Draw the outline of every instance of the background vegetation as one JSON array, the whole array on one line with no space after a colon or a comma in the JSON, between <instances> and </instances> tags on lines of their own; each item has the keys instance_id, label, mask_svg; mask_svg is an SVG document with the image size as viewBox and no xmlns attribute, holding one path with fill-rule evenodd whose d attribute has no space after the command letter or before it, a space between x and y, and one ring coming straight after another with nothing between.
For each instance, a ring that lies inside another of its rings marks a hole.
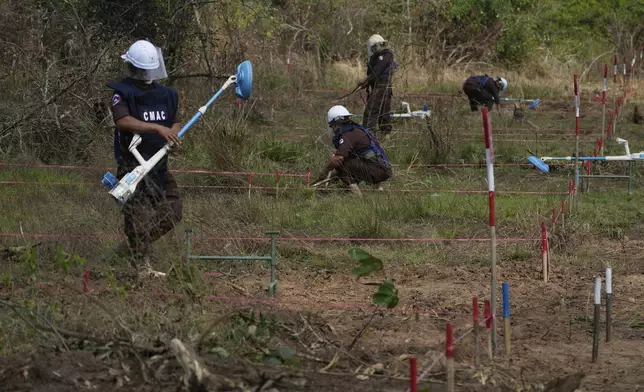
<instances>
[{"instance_id":1,"label":"background vegetation","mask_svg":"<svg viewBox=\"0 0 644 392\"><path fill-rule=\"evenodd\" d=\"M119 77L122 65L119 56L135 39L149 39L163 48L170 77L166 82L180 90L185 110L192 111L209 92L203 89L204 85L217 86L222 76L228 75L241 60L252 58L258 76L254 94L285 92L289 89L321 86L351 88L363 71L366 39L375 32L389 39L403 67L396 82L409 89L444 83L451 91L456 89L466 72L499 71L515 79L525 77L528 83L560 77L569 85L570 71L599 65L598 58L614 52L628 54L642 45L644 34L641 23L644 17L644 3L638 1L479 0L393 1L299 0L245 1L238 0L208 1L161 0L132 2L128 0L28 0L17 2L5 0L0 6L0 21L4 27L0 34L0 87L4 93L0 105L0 155L52 161L92 161L109 149L108 91L104 86L105 82ZM285 73L287 57L291 62L291 72Z\"/></svg>"}]
</instances>

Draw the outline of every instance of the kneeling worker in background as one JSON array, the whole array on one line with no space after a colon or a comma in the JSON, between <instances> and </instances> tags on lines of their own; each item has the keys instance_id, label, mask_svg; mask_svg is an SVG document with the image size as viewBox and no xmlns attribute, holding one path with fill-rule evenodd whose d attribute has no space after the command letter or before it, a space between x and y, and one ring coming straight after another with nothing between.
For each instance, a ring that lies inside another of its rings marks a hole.
<instances>
[{"instance_id":1,"label":"kneeling worker in background","mask_svg":"<svg viewBox=\"0 0 644 392\"><path fill-rule=\"evenodd\" d=\"M506 79L499 77L495 80L487 75L481 75L477 76L471 76L464 82L463 89L469 100L471 111L477 111L479 105L485 106L491 111L495 102L498 106L500 104L500 100L499 96L501 92L507 89L508 83Z\"/></svg>"},{"instance_id":2,"label":"kneeling worker in background","mask_svg":"<svg viewBox=\"0 0 644 392\"><path fill-rule=\"evenodd\" d=\"M384 150L374 135L366 128L350 120L351 113L343 106L338 105L331 108L328 112L327 117L329 128L329 135L336 150L332 154L329 162L318 181L324 180L330 171L335 171L340 180L349 187L352 192L358 195L362 194L358 185L362 181L373 186L382 191L381 183L390 178L392 174L392 169Z\"/></svg>"},{"instance_id":3,"label":"kneeling worker in background","mask_svg":"<svg viewBox=\"0 0 644 392\"><path fill-rule=\"evenodd\" d=\"M144 159L148 160L168 142L174 143L174 147L180 144L178 133L180 126L178 118L178 93L174 90L155 82L167 77L161 51L148 41L141 40L134 43L123 57L129 75L123 81L106 84L114 91L111 108L116 127L114 137L115 156L118 166L117 175L119 179L137 167L139 163L128 148L135 135L139 135L143 139L137 149ZM149 252L152 243L170 231L182 218L182 206L177 184L168 168L168 156L166 155L141 182L132 198L123 206L124 220L124 229L127 239L120 243L115 250L120 257L130 256L140 275L164 276L166 274L152 270L149 259Z\"/></svg>"}]
</instances>

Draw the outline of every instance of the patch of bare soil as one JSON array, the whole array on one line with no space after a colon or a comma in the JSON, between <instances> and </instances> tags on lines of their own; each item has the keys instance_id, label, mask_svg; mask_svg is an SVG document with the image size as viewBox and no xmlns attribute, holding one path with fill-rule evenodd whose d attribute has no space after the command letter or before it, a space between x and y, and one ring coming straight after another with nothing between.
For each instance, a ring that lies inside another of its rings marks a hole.
<instances>
[{"instance_id":1,"label":"patch of bare soil","mask_svg":"<svg viewBox=\"0 0 644 392\"><path fill-rule=\"evenodd\" d=\"M165 315L168 323L195 315L181 312L193 311L220 316L216 332L185 340L185 346L194 348L195 361L187 361L173 350L172 338L166 339L150 351L138 346L99 344L72 336L65 336L71 351L42 347L29 356L0 359L0 384L5 391L121 390L126 391L226 390L231 391L403 391L408 384L409 367L407 357L412 354L418 358L419 371L429 371L421 386L432 386L431 391L443 390L445 379L445 329L448 322L454 325L457 390L542 391L636 391L644 386L644 375L640 370L644 353L644 267L633 258L641 243L633 241L616 245L597 243L597 257L614 265L613 339L606 344L603 313L599 361L591 364L592 332L592 283L599 267L555 265L550 282L542 282L537 260L505 261L498 266L503 280L511 283L511 348L507 356L502 319L498 322L498 352L493 362L486 354L487 340L479 341L482 365L478 371L474 369L471 306L473 296L478 296L481 306L490 289L489 272L486 266L393 265L386 268L386 278L394 279L399 290L400 304L393 310L375 310L370 305L370 297L385 276L375 275L356 281L349 270L328 272L284 264L280 266L278 296L275 300L265 299L267 270L249 271L233 280L225 278L207 280L201 294L193 298L199 308L183 308L172 310L181 300L169 298L155 301L155 308L150 308L145 295L129 295L125 303L106 290L106 281L93 281L90 294L71 293L48 286L39 289L41 296L64 297L69 304L91 295L108 307L154 310ZM270 320L271 336L262 342L256 336L257 323L235 324L235 315L250 310ZM233 330L250 331L243 338L239 351L225 356L215 354L223 336ZM280 365L268 365L261 359L273 348L290 347L294 357ZM145 292L171 291L163 282L147 282L140 289ZM481 337L487 331L480 325ZM96 324L97 335L103 326Z\"/></svg>"}]
</instances>

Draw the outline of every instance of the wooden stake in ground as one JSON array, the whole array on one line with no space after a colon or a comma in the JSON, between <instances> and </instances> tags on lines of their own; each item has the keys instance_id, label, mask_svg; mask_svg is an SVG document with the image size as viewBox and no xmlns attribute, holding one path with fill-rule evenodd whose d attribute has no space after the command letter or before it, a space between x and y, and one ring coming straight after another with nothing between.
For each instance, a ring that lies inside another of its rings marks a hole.
<instances>
[{"instance_id":1,"label":"wooden stake in ground","mask_svg":"<svg viewBox=\"0 0 644 392\"><path fill-rule=\"evenodd\" d=\"M486 332L487 350L489 359L492 360L493 358L492 352L491 333L491 325L492 325L491 321L492 317L490 313L490 304L489 300L484 300L484 313L486 328Z\"/></svg>"},{"instance_id":2,"label":"wooden stake in ground","mask_svg":"<svg viewBox=\"0 0 644 392\"><path fill-rule=\"evenodd\" d=\"M492 330L491 336L492 356L496 353L496 305L497 285L496 262L496 244L495 221L495 195L494 172L494 157L492 139L492 135L491 118L486 107L483 107L482 113L485 141L485 147L489 196L489 219L491 246L491 295L490 306L491 326Z\"/></svg>"},{"instance_id":3,"label":"wooden stake in ground","mask_svg":"<svg viewBox=\"0 0 644 392\"><path fill-rule=\"evenodd\" d=\"M597 277L595 282L594 295L594 308L593 331L593 338L592 361L594 363L596 363L598 357L599 345L599 326L600 318L601 296L601 277Z\"/></svg>"}]
</instances>

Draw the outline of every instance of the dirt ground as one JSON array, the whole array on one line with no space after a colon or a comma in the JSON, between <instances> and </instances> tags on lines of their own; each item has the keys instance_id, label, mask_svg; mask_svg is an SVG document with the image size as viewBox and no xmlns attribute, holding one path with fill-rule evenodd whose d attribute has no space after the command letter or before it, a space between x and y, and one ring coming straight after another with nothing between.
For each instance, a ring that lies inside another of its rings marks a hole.
<instances>
[{"instance_id":1,"label":"dirt ground","mask_svg":"<svg viewBox=\"0 0 644 392\"><path fill-rule=\"evenodd\" d=\"M360 339L350 352L346 348L372 315L368 299L374 288L371 284L384 276L375 275L356 283L350 273L333 273L290 265L280 266L278 299L268 301L264 295L268 271L258 267L232 280L205 278L217 296L201 296L202 310L225 315L249 309L261 312L279 325L270 342L287 344L294 349L299 360L296 366L268 366L235 354L223 359L208 353L202 353L208 367L214 374L245 382L250 390L262 390L268 379L276 390L372 391L403 391L408 385L408 355L417 356L420 371L435 363L421 385L435 391L445 389L445 326L448 321L454 325L457 390L528 390L574 391L556 379L581 373L584 377L578 391L637 391L644 387L644 376L640 371L644 351L643 304L644 277L640 264L626 259L644 244L633 240L610 252L619 266L615 275L612 342L605 343L605 317L603 313L598 363L591 364L592 332L592 277L587 268L555 265L550 282L541 282L539 267L534 260L500 263L500 277L511 284L511 354L506 356L502 320L498 320L498 353L493 363L487 357L485 339L481 342L482 366L478 373L473 367L471 304L473 295L482 298L489 289L489 272L486 266L466 266L448 267L433 265L394 266L386 269L387 278L394 279L400 290L401 304L391 311L378 311ZM107 358L101 358L99 348L78 343L67 352L59 345L56 351L42 346L27 356L21 355L0 361L0 382L3 391L62 391L82 390L177 391L183 371L166 351L156 354L123 350ZM39 286L39 296L92 296L106 304L117 300L109 292L105 279L90 281L90 293L61 291L53 285ZM140 291L157 292L157 297L166 297L164 283L146 282ZM145 306L148 296L132 294L127 297L128 306ZM168 297L159 307L170 308L176 303ZM608 248L607 244L596 244L597 253Z\"/></svg>"}]
</instances>

